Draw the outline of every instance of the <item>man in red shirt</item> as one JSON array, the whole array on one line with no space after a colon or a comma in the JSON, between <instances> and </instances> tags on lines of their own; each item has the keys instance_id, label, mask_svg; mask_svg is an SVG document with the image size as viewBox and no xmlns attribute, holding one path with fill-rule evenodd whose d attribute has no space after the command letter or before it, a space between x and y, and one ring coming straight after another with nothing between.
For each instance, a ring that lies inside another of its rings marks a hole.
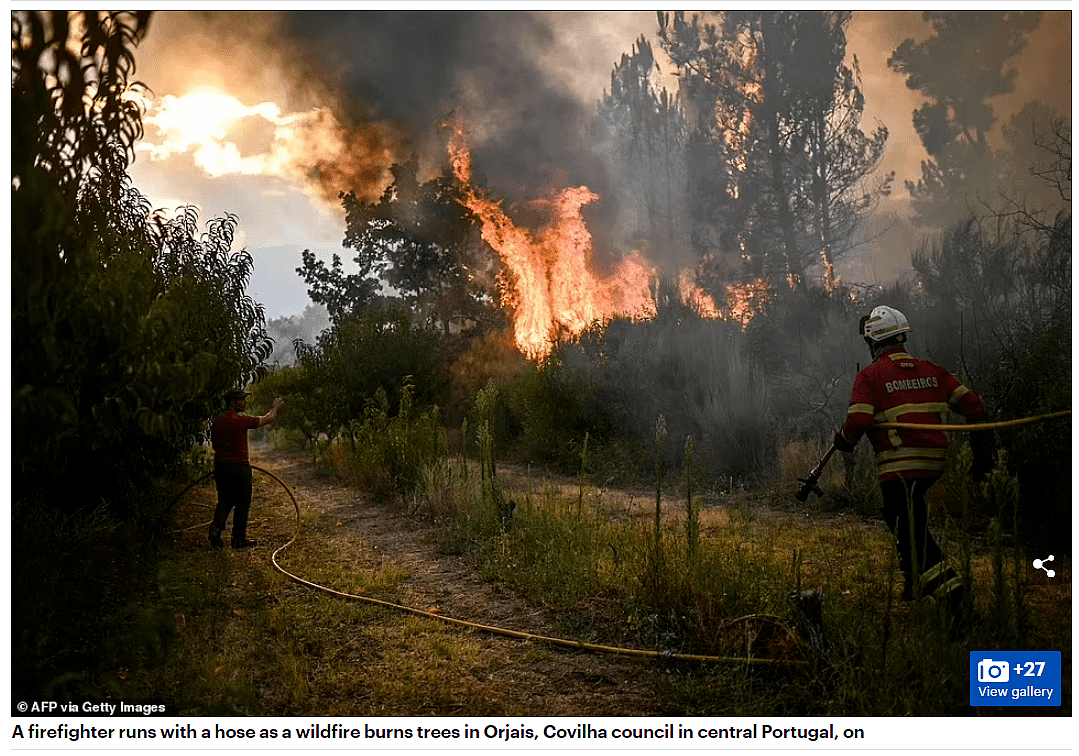
<instances>
[{"instance_id":1,"label":"man in red shirt","mask_svg":"<svg viewBox=\"0 0 1079 756\"><path fill-rule=\"evenodd\" d=\"M958 612L962 596L961 578L945 564L942 553L929 530L925 494L944 472L948 440L943 430L878 429L873 426L884 423L945 424L950 410L963 415L969 423L988 420L982 401L944 368L909 355L904 346L911 329L906 317L896 309L881 305L861 320L860 331L871 351L874 362L856 375L847 418L834 440L837 451L851 452L862 435L867 434L876 455L878 478L883 497L883 517L896 538L900 564L904 577L904 599L909 600L926 595L934 595L954 612ZM970 433L974 459L970 473L977 480L983 479L992 468L992 440L987 432Z\"/></svg>"},{"instance_id":2,"label":"man in red shirt","mask_svg":"<svg viewBox=\"0 0 1079 756\"><path fill-rule=\"evenodd\" d=\"M214 449L214 475L218 496L218 503L209 532L209 543L216 548L223 548L223 533L230 513L235 510L231 539L232 548L248 548L256 545L256 541L245 537L252 494L252 473L249 461L247 431L273 422L284 400L276 397L269 412L262 416L248 416L244 414L249 393L236 388L225 393L226 411L214 419L211 426L211 442Z\"/></svg>"}]
</instances>

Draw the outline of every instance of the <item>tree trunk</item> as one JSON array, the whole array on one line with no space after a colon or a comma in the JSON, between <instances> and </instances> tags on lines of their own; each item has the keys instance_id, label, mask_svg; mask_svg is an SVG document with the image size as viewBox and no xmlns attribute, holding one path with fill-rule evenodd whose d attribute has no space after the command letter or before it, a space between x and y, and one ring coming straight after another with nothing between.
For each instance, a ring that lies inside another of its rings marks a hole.
<instances>
[{"instance_id":1,"label":"tree trunk","mask_svg":"<svg viewBox=\"0 0 1079 756\"><path fill-rule=\"evenodd\" d=\"M792 214L790 210L788 192L783 170L783 153L780 141L780 115L777 103L781 93L775 88L779 78L774 52L779 32L770 13L764 13L761 20L762 50L764 56L766 121L768 130L768 146L771 159L772 187L775 197L775 204L785 251L786 275L792 288L800 288L803 278Z\"/></svg>"},{"instance_id":2,"label":"tree trunk","mask_svg":"<svg viewBox=\"0 0 1079 756\"><path fill-rule=\"evenodd\" d=\"M819 211L818 215L821 257L825 272L825 287L827 292L832 292L836 284L832 250L830 200L827 179L828 156L827 151L827 126L823 107L818 107L814 127L815 174L814 179L815 193Z\"/></svg>"}]
</instances>

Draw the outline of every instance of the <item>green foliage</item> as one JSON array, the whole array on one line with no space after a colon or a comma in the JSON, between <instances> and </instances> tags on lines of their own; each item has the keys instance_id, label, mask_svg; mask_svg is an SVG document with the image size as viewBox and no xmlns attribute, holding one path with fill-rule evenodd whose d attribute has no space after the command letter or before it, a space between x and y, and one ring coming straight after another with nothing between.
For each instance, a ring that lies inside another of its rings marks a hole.
<instances>
[{"instance_id":1,"label":"green foliage","mask_svg":"<svg viewBox=\"0 0 1079 756\"><path fill-rule=\"evenodd\" d=\"M580 461L580 469L578 479L578 511L582 509L586 482L591 478L591 465L588 448L589 434L586 432L581 448Z\"/></svg>"},{"instance_id":2,"label":"green foliage","mask_svg":"<svg viewBox=\"0 0 1079 756\"><path fill-rule=\"evenodd\" d=\"M454 544L470 549L486 577L496 578L530 596L536 596L558 608L574 610L590 618L578 618L576 632L593 636L614 634L618 642L692 652L741 654L745 649L720 645L724 623L733 618L766 611L779 604L783 589L782 576L760 560L750 537L750 519L738 518L700 542L692 558L677 544L683 537L664 524L659 531L660 547L653 522L628 521L590 495L584 510L579 510L575 496L561 496L550 486L536 496L524 498L516 491L519 502L512 535L503 534L487 525L488 520L467 512L447 526Z\"/></svg>"},{"instance_id":3,"label":"green foliage","mask_svg":"<svg viewBox=\"0 0 1079 756\"><path fill-rule=\"evenodd\" d=\"M494 283L498 268L497 256L480 238L477 220L461 201L460 189L449 171L423 183L419 181L417 160L389 167L394 179L376 202L367 203L351 192L342 195L347 227L343 245L354 250L358 272L346 274L337 254L329 268L309 251L303 252L303 265L297 270L309 284L311 300L325 305L335 323L347 315L360 316L376 299L380 278L402 293L407 305L418 319L450 334L451 324L465 328L503 322Z\"/></svg>"},{"instance_id":4,"label":"green foliage","mask_svg":"<svg viewBox=\"0 0 1079 756\"><path fill-rule=\"evenodd\" d=\"M478 540L476 552L482 572L489 577L495 576L529 595L542 597L544 601L559 607L572 607L589 596L601 592L613 566L611 549L608 545L608 534L600 523L596 512L591 507L578 518L575 501L556 496L549 488L539 496L534 506L522 505L515 519L515 531L512 539L500 536Z\"/></svg>"},{"instance_id":5,"label":"green foliage","mask_svg":"<svg viewBox=\"0 0 1079 756\"><path fill-rule=\"evenodd\" d=\"M693 436L688 436L685 445L685 460L683 470L685 478L686 534L686 553L687 561L692 563L697 556L700 540L700 503L694 496L695 491L694 487L695 477L698 473L698 462L695 456L695 444Z\"/></svg>"},{"instance_id":6,"label":"green foliage","mask_svg":"<svg viewBox=\"0 0 1079 756\"><path fill-rule=\"evenodd\" d=\"M302 254L302 266L295 269L309 286L308 294L312 301L325 307L332 320L354 314L362 313L376 299L380 286L377 278L373 276L370 264L362 265L358 273L345 273L340 256L334 253L332 263L329 268L309 250L304 250Z\"/></svg>"},{"instance_id":7,"label":"green foliage","mask_svg":"<svg viewBox=\"0 0 1079 756\"><path fill-rule=\"evenodd\" d=\"M131 186L126 172L141 113L125 95L134 64L131 48L146 33L146 15L88 13L79 60L65 47L69 30L66 14L19 14L13 24L13 118L19 127L13 167L12 354L14 460L13 496L36 496L73 508L109 498L111 507L122 509L123 499L107 495L118 480L144 481L147 474L161 474L201 433L225 388L254 379L271 346L262 329L262 309L243 293L251 272L251 256L230 251L237 220L232 216L214 220L200 239L196 212L190 207L170 222L150 213L149 202ZM84 109L83 90L97 105ZM69 494L76 486L82 494L76 502Z\"/></svg>"},{"instance_id":8,"label":"green foliage","mask_svg":"<svg viewBox=\"0 0 1079 756\"><path fill-rule=\"evenodd\" d=\"M12 153L13 195L35 199L53 211L36 217L41 241L62 231L63 218L55 215L63 202L71 206L86 174L118 143L127 157L132 156L135 141L142 136L141 113L137 97L146 87L129 79L135 70L134 49L148 31L150 12L84 12L75 17L64 11L38 12L18 11L12 14Z\"/></svg>"},{"instance_id":9,"label":"green foliage","mask_svg":"<svg viewBox=\"0 0 1079 756\"><path fill-rule=\"evenodd\" d=\"M495 458L494 420L495 410L499 403L499 391L492 380L476 397L475 410L479 423L477 435L480 449L480 477L482 508L485 518L500 528L508 528L512 523L513 505L504 497L497 473Z\"/></svg>"},{"instance_id":10,"label":"green foliage","mask_svg":"<svg viewBox=\"0 0 1079 756\"><path fill-rule=\"evenodd\" d=\"M666 418L661 414L656 420L655 441L655 484L656 488L654 528L654 546L653 551L654 569L658 571L662 556L661 506L662 502L664 464L663 466L664 449L668 433Z\"/></svg>"},{"instance_id":11,"label":"green foliage","mask_svg":"<svg viewBox=\"0 0 1079 756\"><path fill-rule=\"evenodd\" d=\"M613 420L599 393L599 387L589 381L589 377L563 368L554 357L544 363L531 367L507 387L506 400L509 408L520 424L526 453L567 470L576 469L580 460L578 446L587 433L594 442L601 444L612 442L616 431ZM593 452L595 464L603 464Z\"/></svg>"},{"instance_id":12,"label":"green foliage","mask_svg":"<svg viewBox=\"0 0 1079 756\"><path fill-rule=\"evenodd\" d=\"M304 442L310 444L324 436L332 436L336 431L336 427L325 427L318 424L317 420L320 416L313 406L314 399L307 370L302 366L285 366L270 369L262 379L252 387L250 403L253 407L269 409L274 399L280 397L284 399L284 405L280 410L271 432L297 432L302 435Z\"/></svg>"},{"instance_id":13,"label":"green foliage","mask_svg":"<svg viewBox=\"0 0 1079 756\"><path fill-rule=\"evenodd\" d=\"M473 511L474 503L482 499L481 477L476 470L469 470L470 464L463 456L453 459L447 456L430 462L421 470L418 484L412 492L409 502L409 513L437 523L451 524L459 518L467 517ZM463 548L453 544L451 537L443 547L448 553L462 553Z\"/></svg>"},{"instance_id":14,"label":"green foliage","mask_svg":"<svg viewBox=\"0 0 1079 756\"><path fill-rule=\"evenodd\" d=\"M532 370L532 366L516 347L511 329L493 330L474 337L468 336L451 341L443 340L450 391L449 402L445 407L445 418L448 425L456 425L468 415L474 397L491 379L499 386L508 385L514 378ZM507 405L506 397L503 393L494 419L496 439L503 441L515 434L519 434L519 428L509 427L516 423Z\"/></svg>"},{"instance_id":15,"label":"green foliage","mask_svg":"<svg viewBox=\"0 0 1079 756\"><path fill-rule=\"evenodd\" d=\"M12 18L12 492L12 529L19 534L20 555L14 564L14 581L31 589L20 601L14 650L22 658L17 685L39 685L82 664L103 613L135 588L167 519L157 478L181 473L225 389L257 378L272 347L263 329L263 310L245 294L253 260L245 251L232 252L236 217L214 218L200 234L196 210L185 207L174 220L165 220L131 184L126 170L141 132L140 85L132 80L135 46L147 32L149 13L95 12L80 13L16 11ZM38 554L54 555L50 568L39 573ZM77 558L64 556L69 546L84 549ZM66 612L82 612L77 623Z\"/></svg>"},{"instance_id":16,"label":"green foliage","mask_svg":"<svg viewBox=\"0 0 1079 756\"><path fill-rule=\"evenodd\" d=\"M205 419L219 410L220 395L230 386L245 383L261 374L260 362L269 355L270 343L262 328L263 310L244 293L253 262L247 253L229 251L237 219L231 216L215 220L199 240L194 209L188 208L179 219L153 225L138 225L148 205L134 190L127 189L120 207L108 207L107 183L115 178L124 188L128 179L105 173L89 176L72 220L86 244L55 251L60 264L47 279L14 294L13 418L19 442L15 457L16 496L39 495L51 500L67 499L69 480L85 475L84 495L112 488L116 477L135 479L165 472L205 431ZM34 276L19 257L14 261L21 284ZM125 168L121 155L116 151L110 172Z\"/></svg>"},{"instance_id":17,"label":"green foliage","mask_svg":"<svg viewBox=\"0 0 1079 756\"><path fill-rule=\"evenodd\" d=\"M1006 543L973 551L970 538L961 554L960 574L975 577L969 603L974 612L969 635L960 640L950 636L942 614L931 598L899 609L899 579L892 541L886 531L848 518L807 519L769 513L748 503L706 510L707 523L694 556L682 548L681 518L669 517L661 526L663 561L655 561L655 530L645 497L619 502L612 492L593 493L579 511L576 491L546 487L539 496L522 496L512 534L499 533L467 509L446 527L454 551L468 550L484 574L565 613L565 634L601 643L733 657L755 656L810 661L807 666L758 675L750 671L735 676L729 664L680 675L674 687L685 692L678 704L693 712L729 712L735 700L749 712L769 711L871 715L965 714L970 650L1028 646L1038 625L1026 619L1027 636L1021 635L1021 616L1033 609L1022 597L1023 587L1015 551ZM790 593L808 586L820 589L825 644L813 652L791 609ZM1062 621L1057 608L1042 616ZM1001 532L1009 536L1013 526L1005 522Z\"/></svg>"},{"instance_id":18,"label":"green foliage","mask_svg":"<svg viewBox=\"0 0 1079 756\"><path fill-rule=\"evenodd\" d=\"M415 387L409 376L402 382L396 414L391 414L390 401L385 391L380 387L366 405L361 419L350 423L350 436L356 440L347 453L349 468L356 482L380 495L407 496L421 483L423 472L446 454L446 438L440 426L437 407L417 412L413 405Z\"/></svg>"},{"instance_id":19,"label":"green foliage","mask_svg":"<svg viewBox=\"0 0 1079 756\"><path fill-rule=\"evenodd\" d=\"M415 325L405 310L371 308L361 316L344 316L321 334L313 345L297 342L296 346L299 363L295 370L286 372L297 399L295 421L314 434L324 433L332 438L343 432L355 445L355 438L351 430L353 420L363 417L369 401L380 389L387 400L389 413L394 414L401 399L400 392L405 376L411 376L420 393L414 397L418 405L440 403L444 385L437 334L422 326Z\"/></svg>"}]
</instances>

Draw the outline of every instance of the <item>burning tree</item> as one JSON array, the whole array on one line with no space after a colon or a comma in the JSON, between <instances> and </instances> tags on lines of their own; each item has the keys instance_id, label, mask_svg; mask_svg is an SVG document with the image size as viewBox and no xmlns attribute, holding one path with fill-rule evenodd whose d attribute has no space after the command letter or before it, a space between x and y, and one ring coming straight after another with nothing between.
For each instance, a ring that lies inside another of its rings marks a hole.
<instances>
[{"instance_id":1,"label":"burning tree","mask_svg":"<svg viewBox=\"0 0 1079 756\"><path fill-rule=\"evenodd\" d=\"M427 181L420 182L416 158L390 167L393 179L376 202L363 202L353 191L342 195L347 227L343 246L354 249L359 273L345 274L337 257L331 269L305 252L303 266L297 270L311 286L312 300L325 303L335 321L348 312L359 314L376 296L379 278L401 293L418 317L449 334L453 324L497 324L502 321L494 293L494 279L498 268L497 257L478 235L478 220L463 203L458 186L448 171Z\"/></svg>"},{"instance_id":2,"label":"burning tree","mask_svg":"<svg viewBox=\"0 0 1079 756\"><path fill-rule=\"evenodd\" d=\"M856 62L849 68L845 63L845 30L850 14L845 12L752 12L722 12L713 17L658 13L661 41L680 71L683 97L699 122L693 140L706 159L690 160L691 167L722 167L722 180L709 200L716 209L711 219L726 227L719 236L736 242L743 261L772 278L783 277L797 287L813 263L822 264L826 288L835 286L834 262L854 245L858 221L890 187L891 175L874 185L866 182L879 163L888 133L882 125L867 135L859 127L863 105ZM724 250L704 249L697 250L705 259Z\"/></svg>"},{"instance_id":3,"label":"burning tree","mask_svg":"<svg viewBox=\"0 0 1079 756\"><path fill-rule=\"evenodd\" d=\"M549 354L554 338L562 331L577 335L595 322L601 322L615 315L641 315L655 312L649 287L653 271L637 256L628 257L610 277L598 277L592 270L592 239L581 213L581 208L599 198L585 186L569 187L541 203L551 216L548 224L536 233L515 223L499 203L473 187L471 157L461 127L454 127L449 145L454 175L460 183L463 203L481 220L483 239L499 253L507 272L501 279L502 303L515 312L514 328L517 345L523 353L534 359Z\"/></svg>"}]
</instances>

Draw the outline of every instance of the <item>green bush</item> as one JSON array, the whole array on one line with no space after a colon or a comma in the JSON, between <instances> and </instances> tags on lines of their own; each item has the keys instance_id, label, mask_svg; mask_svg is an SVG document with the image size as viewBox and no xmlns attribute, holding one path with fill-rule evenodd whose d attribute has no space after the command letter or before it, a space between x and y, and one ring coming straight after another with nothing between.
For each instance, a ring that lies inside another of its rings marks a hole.
<instances>
[{"instance_id":1,"label":"green bush","mask_svg":"<svg viewBox=\"0 0 1079 756\"><path fill-rule=\"evenodd\" d=\"M576 449L587 433L601 446L618 438L618 429L600 392L602 388L590 381L587 375L564 368L551 359L524 373L505 389L506 399L500 399L493 409L492 423L496 441L505 443L506 431L520 425L525 453L538 460L550 463L563 470L575 470L579 455ZM471 427L479 427L474 420Z\"/></svg>"},{"instance_id":2,"label":"green bush","mask_svg":"<svg viewBox=\"0 0 1079 756\"><path fill-rule=\"evenodd\" d=\"M364 416L366 405L379 389L385 397L390 413L396 412L401 401L402 381L409 375L413 380L410 399L424 405L439 403L444 394L447 379L442 369L438 333L413 323L407 311L396 307L371 306L362 316L343 316L319 336L314 345L296 343L298 362L293 389L299 401L295 403L297 418L313 431L326 433L332 437L342 433L349 434L354 419Z\"/></svg>"},{"instance_id":3,"label":"green bush","mask_svg":"<svg viewBox=\"0 0 1079 756\"><path fill-rule=\"evenodd\" d=\"M354 421L350 427L350 437L355 441L348 446L347 455L349 469L357 483L381 496L406 497L420 484L425 469L446 455L446 438L440 426L437 407L417 412L413 406L414 383L407 378L401 385L399 402L396 415L392 415L389 398L380 387L364 409L362 420Z\"/></svg>"},{"instance_id":4,"label":"green bush","mask_svg":"<svg viewBox=\"0 0 1079 756\"><path fill-rule=\"evenodd\" d=\"M285 401L271 430L271 435L284 442L284 434L300 436L300 444L313 444L317 439L334 435L337 428L319 423L325 419L324 413L314 410L311 390L310 369L303 366L285 366L272 368L252 389L251 406L269 410L275 398L280 397Z\"/></svg>"}]
</instances>

